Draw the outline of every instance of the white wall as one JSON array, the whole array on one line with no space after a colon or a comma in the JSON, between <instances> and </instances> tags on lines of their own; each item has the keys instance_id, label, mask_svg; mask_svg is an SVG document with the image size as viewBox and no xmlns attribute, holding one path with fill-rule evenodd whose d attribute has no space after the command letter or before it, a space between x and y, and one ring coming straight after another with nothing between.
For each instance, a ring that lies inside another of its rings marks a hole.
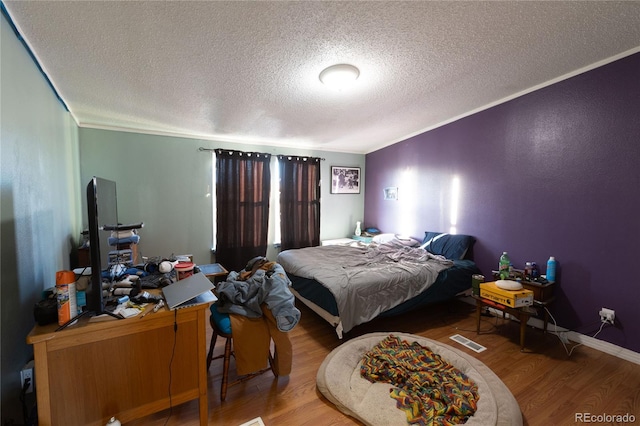
<instances>
[{"instance_id":1,"label":"white wall","mask_svg":"<svg viewBox=\"0 0 640 426\"><path fill-rule=\"evenodd\" d=\"M69 255L81 232L77 128L71 117L45 80L3 16L0 20L0 81L0 117L1 137L0 152L1 176L0 217L1 223L0 238L1 266L0 270L1 366L2 425L10 418L22 424L22 412L19 400L20 382L19 370L32 357L33 349L26 342L26 336L34 325L33 306L41 297L42 290L55 285L55 272L70 267Z\"/></svg>"},{"instance_id":2,"label":"white wall","mask_svg":"<svg viewBox=\"0 0 640 426\"><path fill-rule=\"evenodd\" d=\"M211 175L212 157L209 152L199 151L198 147L234 149L275 154L306 155L325 158L321 167L321 239L344 237L352 234L356 223L364 217L364 186L359 194L330 194L330 167L335 165L361 167L361 184L364 183L364 155L280 148L266 146L242 145L193 139L81 128L79 133L80 147L81 181L85 185L93 175L116 181L118 194L118 214L120 223L144 222L145 226L140 232L141 239L139 249L143 256L169 256L173 254L193 254L196 263L205 264L216 260L211 257L212 237L212 200L205 195L211 190ZM266 256L275 260L277 252L272 246Z\"/></svg>"}]
</instances>

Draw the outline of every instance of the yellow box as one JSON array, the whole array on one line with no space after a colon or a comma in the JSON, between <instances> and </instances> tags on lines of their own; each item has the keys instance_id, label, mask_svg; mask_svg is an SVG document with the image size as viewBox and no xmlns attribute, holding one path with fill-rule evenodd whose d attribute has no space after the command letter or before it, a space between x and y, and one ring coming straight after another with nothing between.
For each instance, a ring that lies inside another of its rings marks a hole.
<instances>
[{"instance_id":1,"label":"yellow box","mask_svg":"<svg viewBox=\"0 0 640 426\"><path fill-rule=\"evenodd\" d=\"M509 307L518 307L531 306L533 303L533 291L525 289L517 290L507 290L497 287L495 282L480 283L480 297L484 298Z\"/></svg>"}]
</instances>

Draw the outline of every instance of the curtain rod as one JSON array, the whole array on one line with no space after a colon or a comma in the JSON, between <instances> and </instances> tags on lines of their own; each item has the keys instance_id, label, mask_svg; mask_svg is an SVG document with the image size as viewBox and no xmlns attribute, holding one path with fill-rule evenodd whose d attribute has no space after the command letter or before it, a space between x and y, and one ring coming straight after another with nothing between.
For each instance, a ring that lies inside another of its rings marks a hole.
<instances>
[{"instance_id":1,"label":"curtain rod","mask_svg":"<svg viewBox=\"0 0 640 426\"><path fill-rule=\"evenodd\" d=\"M272 155L290 157L310 157L312 156L300 155L280 154L277 154L269 153ZM201 151L210 152L214 152L218 149L214 148L209 148L199 147L198 150ZM325 158L320 158L321 161L325 161Z\"/></svg>"}]
</instances>

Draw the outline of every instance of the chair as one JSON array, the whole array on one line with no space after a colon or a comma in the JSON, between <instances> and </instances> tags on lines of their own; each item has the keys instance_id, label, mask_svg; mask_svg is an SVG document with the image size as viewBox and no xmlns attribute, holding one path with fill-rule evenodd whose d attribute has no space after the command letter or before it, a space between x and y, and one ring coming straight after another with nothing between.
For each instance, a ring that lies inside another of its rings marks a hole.
<instances>
[{"instance_id":1,"label":"chair","mask_svg":"<svg viewBox=\"0 0 640 426\"><path fill-rule=\"evenodd\" d=\"M244 382L271 370L276 378L279 377L273 365L273 357L269 353L269 367L263 369L253 373L242 376L231 382L228 381L229 377L229 368L231 356L235 356L232 349L233 344L232 341L233 337L228 313L224 314L218 312L216 304L212 304L211 307L210 323L212 328L212 334L207 359L207 370L209 370L211 363L214 359L218 359L223 358L223 373L221 385L220 396L221 401L225 401L228 387ZM218 336L225 338L225 348L223 354L213 357L213 353L216 341Z\"/></svg>"}]
</instances>

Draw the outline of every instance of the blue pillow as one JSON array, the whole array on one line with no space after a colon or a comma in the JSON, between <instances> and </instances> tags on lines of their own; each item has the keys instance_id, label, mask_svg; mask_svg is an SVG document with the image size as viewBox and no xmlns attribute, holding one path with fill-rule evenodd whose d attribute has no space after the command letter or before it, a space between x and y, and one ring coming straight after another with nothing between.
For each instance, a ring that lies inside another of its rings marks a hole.
<instances>
[{"instance_id":1,"label":"blue pillow","mask_svg":"<svg viewBox=\"0 0 640 426\"><path fill-rule=\"evenodd\" d=\"M211 314L216 325L220 331L226 334L231 334L232 330L231 329L231 325L230 318L228 313L220 313L217 308L217 304L215 303L210 306Z\"/></svg>"},{"instance_id":2,"label":"blue pillow","mask_svg":"<svg viewBox=\"0 0 640 426\"><path fill-rule=\"evenodd\" d=\"M475 238L468 235L460 235L444 233L430 232L425 232L425 237L421 247L433 254L441 255L449 259L464 259L468 251L475 242Z\"/></svg>"}]
</instances>

